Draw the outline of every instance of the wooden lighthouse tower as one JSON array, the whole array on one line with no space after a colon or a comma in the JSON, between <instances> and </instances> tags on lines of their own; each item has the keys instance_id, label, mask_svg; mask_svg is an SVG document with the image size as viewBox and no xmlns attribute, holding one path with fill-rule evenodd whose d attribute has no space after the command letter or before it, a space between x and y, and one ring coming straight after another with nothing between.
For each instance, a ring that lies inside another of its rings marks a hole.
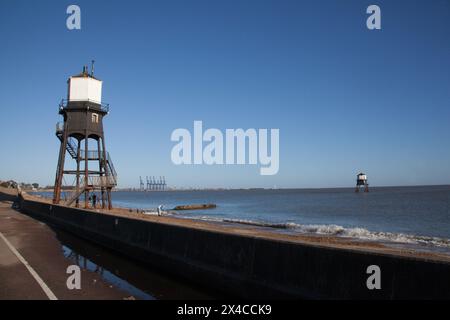
<instances>
[{"instance_id":1,"label":"wooden lighthouse tower","mask_svg":"<svg viewBox=\"0 0 450 320\"><path fill-rule=\"evenodd\" d=\"M361 187L364 187L364 192L369 192L369 186L367 178L367 175L363 173L360 173L357 175L355 192L359 192Z\"/></svg>"},{"instance_id":2,"label":"wooden lighthouse tower","mask_svg":"<svg viewBox=\"0 0 450 320\"><path fill-rule=\"evenodd\" d=\"M69 206L73 204L78 208L80 204L80 200L84 200L84 207L89 208L97 204L103 208L112 209L111 191L117 184L117 175L110 157L105 147L105 141L103 125L103 120L109 110L109 105L103 104L101 100L102 86L102 81L93 76L93 63L89 74L87 66L83 67L83 73L68 78L68 94L67 99L63 100L59 107L59 114L63 116L64 121L56 125L56 135L61 142L55 180L53 203L58 205L62 199ZM67 176L72 176L72 185L63 185L66 181ZM74 168L68 169L69 162L73 162ZM61 198L62 191L64 191L64 199ZM67 161L71 159L75 161Z\"/></svg>"}]
</instances>

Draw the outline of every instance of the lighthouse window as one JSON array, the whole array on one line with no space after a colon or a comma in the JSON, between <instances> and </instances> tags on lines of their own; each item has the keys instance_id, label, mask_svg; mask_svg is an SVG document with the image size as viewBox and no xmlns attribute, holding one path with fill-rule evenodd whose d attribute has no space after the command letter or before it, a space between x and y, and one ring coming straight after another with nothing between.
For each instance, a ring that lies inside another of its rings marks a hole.
<instances>
[{"instance_id":1,"label":"lighthouse window","mask_svg":"<svg viewBox=\"0 0 450 320\"><path fill-rule=\"evenodd\" d=\"M94 123L98 123L98 121L99 115L95 113L93 113L92 116L92 122Z\"/></svg>"}]
</instances>

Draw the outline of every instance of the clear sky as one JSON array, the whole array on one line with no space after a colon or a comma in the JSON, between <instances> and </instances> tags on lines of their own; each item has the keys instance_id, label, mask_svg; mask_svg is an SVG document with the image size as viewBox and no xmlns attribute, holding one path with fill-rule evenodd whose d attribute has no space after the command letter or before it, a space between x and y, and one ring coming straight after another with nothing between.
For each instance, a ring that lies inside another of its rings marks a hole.
<instances>
[{"instance_id":1,"label":"clear sky","mask_svg":"<svg viewBox=\"0 0 450 320\"><path fill-rule=\"evenodd\" d=\"M59 142L55 136L55 123L62 120L57 113L58 102L66 95L68 77L80 72L83 65L96 59L96 75L103 80L103 100L111 104L111 112L105 120L106 143L118 172L121 187L138 186L139 175L165 175L170 186L187 187L325 187L353 186L358 171L367 172L370 185L449 184L450 177L450 0L396 1L299 1L236 0L128 1L34 1L0 0L0 178L51 185L55 175ZM202 120L205 128L280 128L280 170L276 176L260 176L258 166L175 166L169 157L174 143L169 140L175 128L192 128L194 120ZM382 30L369 31L366 26L366 9L371 3L381 7ZM69 31L66 27L66 7L75 3L81 7L81 30Z\"/></svg>"}]
</instances>

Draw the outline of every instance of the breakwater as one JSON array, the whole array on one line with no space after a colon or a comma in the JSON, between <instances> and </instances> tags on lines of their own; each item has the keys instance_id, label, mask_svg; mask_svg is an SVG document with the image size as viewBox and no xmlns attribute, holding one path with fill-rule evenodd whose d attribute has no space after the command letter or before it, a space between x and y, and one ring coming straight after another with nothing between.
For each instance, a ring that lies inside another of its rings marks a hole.
<instances>
[{"instance_id":1,"label":"breakwater","mask_svg":"<svg viewBox=\"0 0 450 320\"><path fill-rule=\"evenodd\" d=\"M445 261L428 260L418 257L406 257L374 252L298 243L288 241L249 236L244 234L229 233L137 219L50 204L25 198L19 196L20 207L23 212L86 239L116 251L129 257L202 286L208 287L233 296L248 298L280 298L341 299L450 299L450 263ZM381 273L381 290L369 290L366 284L368 277L367 268L372 265L380 266Z\"/></svg>"}]
</instances>

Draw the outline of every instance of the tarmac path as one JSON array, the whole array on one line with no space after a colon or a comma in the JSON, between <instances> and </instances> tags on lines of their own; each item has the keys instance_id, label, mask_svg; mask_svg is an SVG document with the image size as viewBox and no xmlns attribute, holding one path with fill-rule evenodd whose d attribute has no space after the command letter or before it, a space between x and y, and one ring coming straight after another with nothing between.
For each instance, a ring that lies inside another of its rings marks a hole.
<instances>
[{"instance_id":1,"label":"tarmac path","mask_svg":"<svg viewBox=\"0 0 450 320\"><path fill-rule=\"evenodd\" d=\"M129 294L107 283L96 273L81 269L81 289L69 289L66 284L68 278L71 274L66 273L68 267L74 263L64 257L62 247L53 230L47 225L19 212L12 208L14 198L0 192L0 300L15 300L29 299L33 300L80 299L92 300L97 299L130 299Z\"/></svg>"}]
</instances>

